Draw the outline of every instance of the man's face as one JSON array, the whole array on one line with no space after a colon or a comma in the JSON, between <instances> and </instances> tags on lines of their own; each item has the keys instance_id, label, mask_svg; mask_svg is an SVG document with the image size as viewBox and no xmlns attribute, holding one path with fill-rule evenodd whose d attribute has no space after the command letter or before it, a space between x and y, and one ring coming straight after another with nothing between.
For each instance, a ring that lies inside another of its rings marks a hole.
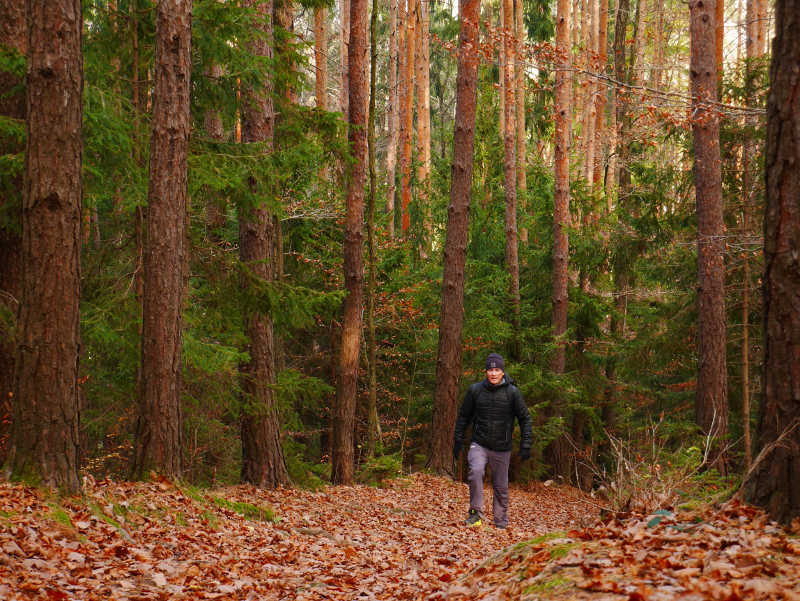
<instances>
[{"instance_id":1,"label":"man's face","mask_svg":"<svg viewBox=\"0 0 800 601\"><path fill-rule=\"evenodd\" d=\"M492 368L487 370L486 369L487 379L492 385L496 385L500 383L504 375L503 370L499 368Z\"/></svg>"}]
</instances>

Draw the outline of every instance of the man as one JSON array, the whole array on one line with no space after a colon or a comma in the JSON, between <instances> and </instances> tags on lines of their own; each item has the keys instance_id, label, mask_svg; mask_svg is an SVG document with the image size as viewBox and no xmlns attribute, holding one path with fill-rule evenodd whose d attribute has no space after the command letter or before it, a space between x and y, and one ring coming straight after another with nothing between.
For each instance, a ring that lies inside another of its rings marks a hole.
<instances>
[{"instance_id":1,"label":"man","mask_svg":"<svg viewBox=\"0 0 800 601\"><path fill-rule=\"evenodd\" d=\"M482 522L483 502L483 480L486 464L490 465L492 473L494 526L502 529L507 526L507 511L509 498L508 485L508 475L515 418L519 421L521 432L519 456L522 461L529 459L533 436L530 414L519 390L505 374L503 357L496 353L490 353L486 360L486 379L470 386L460 407L454 433L453 455L457 462L462 447L467 425L472 424L471 444L468 449L470 506L466 524L470 526L480 526Z\"/></svg>"}]
</instances>

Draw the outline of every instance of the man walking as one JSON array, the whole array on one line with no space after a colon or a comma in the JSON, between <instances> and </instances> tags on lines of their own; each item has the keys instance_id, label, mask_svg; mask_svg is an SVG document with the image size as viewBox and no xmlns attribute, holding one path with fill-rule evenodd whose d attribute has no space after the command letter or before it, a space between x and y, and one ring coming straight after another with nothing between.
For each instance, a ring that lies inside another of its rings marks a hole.
<instances>
[{"instance_id":1,"label":"man walking","mask_svg":"<svg viewBox=\"0 0 800 601\"><path fill-rule=\"evenodd\" d=\"M453 454L457 462L462 448L467 424L472 424L471 444L468 449L470 506L466 524L470 526L480 526L483 518L483 480L486 464L490 465L492 473L494 525L498 528L506 528L509 496L508 487L508 477L515 417L519 422L521 431L519 456L522 461L529 459L533 436L530 414L519 390L504 372L504 360L499 354L491 353L486 360L486 379L470 386L459 410L455 428Z\"/></svg>"}]
</instances>

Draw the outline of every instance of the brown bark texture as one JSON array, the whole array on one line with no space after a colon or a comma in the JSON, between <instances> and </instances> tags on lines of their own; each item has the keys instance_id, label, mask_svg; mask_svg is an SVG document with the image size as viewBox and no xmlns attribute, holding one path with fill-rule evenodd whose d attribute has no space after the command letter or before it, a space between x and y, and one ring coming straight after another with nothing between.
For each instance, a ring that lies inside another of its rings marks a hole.
<instances>
[{"instance_id":1,"label":"brown bark texture","mask_svg":"<svg viewBox=\"0 0 800 601\"><path fill-rule=\"evenodd\" d=\"M226 221L226 201L224 195L216 192L210 188L206 191L208 200L206 208L207 212L206 227L209 240L219 245L222 241L221 233ZM204 130L211 139L221 141L224 135L223 123L219 111L214 108L209 108L204 114ZM212 64L205 75L213 80L218 80L222 75L222 67L218 64Z\"/></svg>"},{"instance_id":2,"label":"brown bark texture","mask_svg":"<svg viewBox=\"0 0 800 601\"><path fill-rule=\"evenodd\" d=\"M406 30L405 47L399 50L405 54L404 69L401 92L401 146L402 150L400 163L401 173L401 229L405 234L410 227L411 179L413 127L414 73L415 69L414 52L416 31L415 0L406 0L407 4L405 15L406 21L404 29Z\"/></svg>"},{"instance_id":3,"label":"brown bark texture","mask_svg":"<svg viewBox=\"0 0 800 601\"><path fill-rule=\"evenodd\" d=\"M314 10L314 45L316 76L315 77L315 89L316 107L326 111L328 107L327 96L328 73L327 56L327 18L328 12L326 7L316 7Z\"/></svg>"},{"instance_id":4,"label":"brown bark texture","mask_svg":"<svg viewBox=\"0 0 800 601\"><path fill-rule=\"evenodd\" d=\"M503 0L503 47L504 61L503 66L505 129L503 133L504 149L504 183L506 202L505 208L506 264L509 274L509 304L511 304L513 336L511 344L512 358L518 361L520 353L520 296L517 209L517 167L516 146L517 138L516 117L517 107L515 98L516 94L515 61L516 40L514 34L514 12L513 0Z\"/></svg>"},{"instance_id":5,"label":"brown bark texture","mask_svg":"<svg viewBox=\"0 0 800 601\"><path fill-rule=\"evenodd\" d=\"M429 21L428 0L416 0L416 33L415 37L417 50L415 61L416 76L415 81L417 100L417 140L416 157L418 164L416 175L416 202L420 208L426 238L420 250L421 257L426 257L429 251L432 228L429 204L431 163L431 130L430 107L430 72Z\"/></svg>"},{"instance_id":6,"label":"brown bark texture","mask_svg":"<svg viewBox=\"0 0 800 601\"><path fill-rule=\"evenodd\" d=\"M333 422L332 481L338 484L351 484L354 476L354 435L363 304L363 288L364 268L362 252L364 207L364 188L366 180L367 153L368 83L368 4L367 0L351 0L349 57L349 107L350 125L348 138L354 162L349 167L343 252L346 295L344 305L336 405L334 409Z\"/></svg>"},{"instance_id":7,"label":"brown bark texture","mask_svg":"<svg viewBox=\"0 0 800 601\"><path fill-rule=\"evenodd\" d=\"M800 2L796 0L776 0L776 29L770 73L771 85L767 103L767 122L765 159L766 177L766 206L764 224L763 331L764 335L764 359L759 424L759 447L763 449L775 442L786 429L794 425L796 429L759 464L746 492L748 500L765 508L775 520L788 524L800 515L800 418L800 173L797 168L800 160L800 73L796 67L800 62Z\"/></svg>"},{"instance_id":8,"label":"brown bark texture","mask_svg":"<svg viewBox=\"0 0 800 601\"><path fill-rule=\"evenodd\" d=\"M144 290L142 320L142 350L140 394L140 409L136 429L133 475L144 478L152 470L169 477L180 477L182 468L181 379L182 304L186 240L185 221L187 197L187 155L190 130L191 0L159 0L156 9L156 37L150 162L144 262Z\"/></svg>"},{"instance_id":9,"label":"brown bark texture","mask_svg":"<svg viewBox=\"0 0 800 601\"><path fill-rule=\"evenodd\" d=\"M605 131L605 113L607 101L607 93L605 85L598 85L598 91L594 98L595 108L595 125L594 129L595 143L595 157L592 176L593 187L596 195L603 186L604 156L604 147L607 142ZM608 15L608 0L598 0L598 40L597 71L604 75L607 71Z\"/></svg>"},{"instance_id":10,"label":"brown bark texture","mask_svg":"<svg viewBox=\"0 0 800 601\"><path fill-rule=\"evenodd\" d=\"M444 252L442 295L436 370L436 384L434 400L429 467L436 473L454 473L452 453L453 435L459 403L458 394L462 368L462 339L465 269L472 181L477 94L480 0L459 0L460 28L457 73L456 108L454 127L454 148L450 196Z\"/></svg>"},{"instance_id":11,"label":"brown bark texture","mask_svg":"<svg viewBox=\"0 0 800 601\"><path fill-rule=\"evenodd\" d=\"M399 63L399 49L398 0L389 0L390 27L389 36L389 94L387 112L388 118L386 172L387 184L387 190L386 211L388 215L387 230L390 238L394 237L394 218L396 190L396 172L398 148L400 137L399 118L400 120L398 79Z\"/></svg>"},{"instance_id":12,"label":"brown bark texture","mask_svg":"<svg viewBox=\"0 0 800 601\"><path fill-rule=\"evenodd\" d=\"M8 462L12 478L37 480L49 487L73 493L79 491L79 392L78 385L80 264L83 64L81 51L82 23L81 3L77 0L54 0L48 3L28 1L27 6L27 35L28 59L26 81L27 133L22 215L22 254L23 278L17 326L11 447Z\"/></svg>"},{"instance_id":13,"label":"brown bark texture","mask_svg":"<svg viewBox=\"0 0 800 601\"><path fill-rule=\"evenodd\" d=\"M570 222L569 157L569 141L571 126L571 114L570 39L570 0L558 0L556 24L556 49L557 57L555 103L554 175L555 179L554 204L553 280L552 287L552 330L557 346L551 361L551 369L558 374L564 373L566 366L566 347L568 290L568 230ZM554 474L569 479L569 448L565 433L552 442L546 454ZM566 418L564 399L556 398L553 408L555 415Z\"/></svg>"},{"instance_id":14,"label":"brown bark texture","mask_svg":"<svg viewBox=\"0 0 800 601\"><path fill-rule=\"evenodd\" d=\"M349 101L348 61L349 53L348 47L350 36L350 21L351 17L350 0L339 0L340 50L340 77L341 81L340 92L340 110L344 120L348 121Z\"/></svg>"},{"instance_id":15,"label":"brown bark texture","mask_svg":"<svg viewBox=\"0 0 800 601\"><path fill-rule=\"evenodd\" d=\"M242 453L241 480L266 489L288 484L289 479L282 450L280 424L274 388L276 381L276 352L273 324L270 316L250 307L244 307L245 333L249 342L247 349L250 361L240 367L243 402L241 425ZM269 209L256 200L254 204L245 204L240 208L239 219L240 260L250 279L262 282L273 282L276 278L277 265L276 252L276 223ZM271 87L268 81L263 90L242 89L242 143L265 143L264 152L270 152L274 136L274 116ZM258 38L251 44L250 52L269 60L273 57L271 16L272 10L271 2L259 2L250 4L259 12L259 27L265 35ZM256 182L251 180L250 185L254 199L258 196Z\"/></svg>"},{"instance_id":16,"label":"brown bark texture","mask_svg":"<svg viewBox=\"0 0 800 601\"><path fill-rule=\"evenodd\" d=\"M0 465L2 465L9 447L10 423L13 392L15 346L13 336L13 323L18 311L22 288L22 239L20 234L21 222L23 180L20 174L9 188L0 192L0 212L2 219L0 226L0 322ZM25 17L25 0L0 0L0 40L7 46L16 50L24 57L27 47L27 31ZM12 92L20 83L20 78L14 73L0 71L0 115L24 122L26 113L26 99L24 91ZM24 145L13 139L0 138L0 154L16 154L24 152Z\"/></svg>"},{"instance_id":17,"label":"brown bark texture","mask_svg":"<svg viewBox=\"0 0 800 601\"><path fill-rule=\"evenodd\" d=\"M515 64L516 108L516 145L518 214L526 214L527 168L525 101L526 84L524 52L526 37L526 31L523 18L523 0L514 0L515 14L515 31L517 60ZM519 242L524 246L528 240L528 232L526 227L519 227Z\"/></svg>"},{"instance_id":18,"label":"brown bark texture","mask_svg":"<svg viewBox=\"0 0 800 601\"><path fill-rule=\"evenodd\" d=\"M690 91L693 98L693 122L694 174L698 227L698 376L695 405L697 422L704 433L715 439L714 463L722 473L725 469L725 458L722 452L728 427L727 369L726 364L726 322L724 282L725 272L724 252L725 252L719 133L719 116L712 103L717 99L717 67L715 51L715 0L693 0L689 2L691 47L690 70Z\"/></svg>"}]
</instances>

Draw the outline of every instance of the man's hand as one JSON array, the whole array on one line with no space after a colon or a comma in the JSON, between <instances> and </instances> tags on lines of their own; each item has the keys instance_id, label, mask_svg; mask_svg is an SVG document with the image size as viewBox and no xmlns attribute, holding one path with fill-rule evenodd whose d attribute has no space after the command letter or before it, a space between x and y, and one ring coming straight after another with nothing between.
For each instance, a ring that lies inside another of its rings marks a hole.
<instances>
[{"instance_id":1,"label":"man's hand","mask_svg":"<svg viewBox=\"0 0 800 601\"><path fill-rule=\"evenodd\" d=\"M458 462L458 461L462 446L461 442L455 441L453 447L453 456L455 461Z\"/></svg>"},{"instance_id":2,"label":"man's hand","mask_svg":"<svg viewBox=\"0 0 800 601\"><path fill-rule=\"evenodd\" d=\"M529 448L521 448L519 451L519 457L521 462L523 462L529 459L531 454L531 452Z\"/></svg>"}]
</instances>

